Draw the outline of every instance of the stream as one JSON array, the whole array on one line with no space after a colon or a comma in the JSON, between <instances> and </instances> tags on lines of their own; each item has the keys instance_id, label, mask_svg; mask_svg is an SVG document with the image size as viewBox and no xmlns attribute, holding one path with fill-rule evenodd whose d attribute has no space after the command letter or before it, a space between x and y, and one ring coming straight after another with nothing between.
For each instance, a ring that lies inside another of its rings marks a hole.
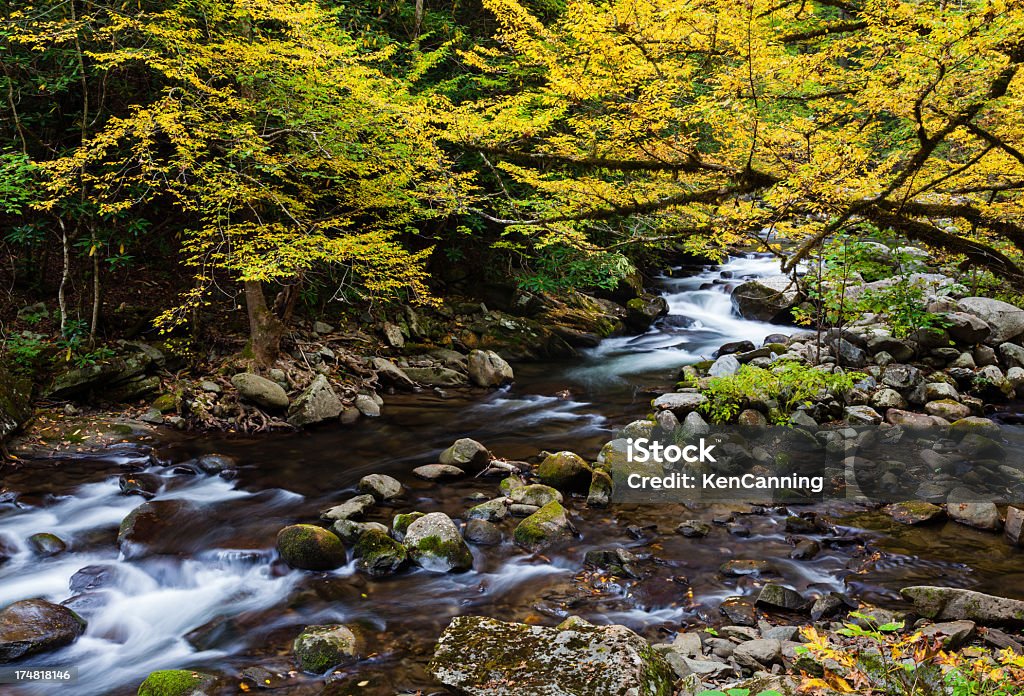
<instances>
[{"instance_id":1,"label":"stream","mask_svg":"<svg viewBox=\"0 0 1024 696\"><path fill-rule=\"evenodd\" d=\"M1024 574L1014 550L994 536L953 524L927 530L895 526L889 518L841 502L793 510L679 505L616 506L608 510L589 510L580 499L568 502L582 538L532 558L511 544L474 548L474 570L444 576L417 569L376 581L356 572L354 563L327 574L291 570L275 559L276 531L291 523L316 521L319 511L354 495L359 478L370 473L392 474L407 487L401 502L378 505L367 518L388 524L397 512L442 510L458 520L479 493L495 498L499 478L471 478L443 484L420 481L410 474L459 437L474 437L503 459L532 459L541 451L572 450L591 460L621 426L648 413L653 390L671 388L679 366L709 357L725 341L762 340L787 328L743 320L732 313L729 284L776 272L776 260L749 256L706 269L682 269L661 281L671 312L644 335L608 339L574 362L516 365L516 384L491 393L406 394L387 397L382 417L347 428L329 427L274 437L169 434L149 452L139 445L110 448L100 456L26 462L3 479L6 497L0 499L0 532L20 549L0 570L0 605L36 596L68 603L90 622L84 635L67 649L18 662L18 667L77 667L78 681L58 688L61 695L130 694L155 669L192 668L223 675L247 674L255 682L291 694L346 694L447 693L426 670L437 637L455 615L468 614L553 625L572 613L601 624L622 623L652 640L665 640L686 623L728 624L718 609L724 599L755 595L762 579L722 577L717 568L728 559L771 559L780 580L802 592L839 591L872 603L897 606L900 586L937 582L1024 598ZM115 545L119 522L143 499L119 492L118 476L140 468L161 478L158 500L188 500L196 509L158 554L126 560ZM357 623L369 639L369 657L324 679L293 672L290 643L306 624ZM651 556L642 579L626 580L583 569L586 551L620 547ZM810 561L791 560L785 518L795 513L827 515L837 526L810 536L821 541L822 552ZM735 536L719 525L704 539L689 539L672 531L680 521L731 516L741 519L750 536ZM183 464L206 452L227 455L240 462L235 479L198 473ZM68 552L44 559L33 557L24 540L38 532L54 533L68 543ZM2 694L47 694L54 686L0 687ZM502 525L509 537L514 519Z\"/></svg>"}]
</instances>

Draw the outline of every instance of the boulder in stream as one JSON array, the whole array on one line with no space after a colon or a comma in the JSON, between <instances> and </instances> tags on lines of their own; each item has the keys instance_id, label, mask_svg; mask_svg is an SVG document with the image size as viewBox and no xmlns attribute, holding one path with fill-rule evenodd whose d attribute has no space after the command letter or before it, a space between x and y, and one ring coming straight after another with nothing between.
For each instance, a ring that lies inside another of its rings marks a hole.
<instances>
[{"instance_id":1,"label":"boulder in stream","mask_svg":"<svg viewBox=\"0 0 1024 696\"><path fill-rule=\"evenodd\" d=\"M928 586L913 586L901 589L901 595L913 604L917 612L923 617L938 621L968 620L984 625L1024 626L1024 601L1011 599L959 588Z\"/></svg>"},{"instance_id":2,"label":"boulder in stream","mask_svg":"<svg viewBox=\"0 0 1024 696\"><path fill-rule=\"evenodd\" d=\"M288 410L288 422L295 427L303 427L324 421L338 418L345 407L324 375L318 374L309 385L294 400Z\"/></svg>"},{"instance_id":3,"label":"boulder in stream","mask_svg":"<svg viewBox=\"0 0 1024 696\"><path fill-rule=\"evenodd\" d=\"M293 651L298 665L303 671L320 674L337 665L352 662L358 659L360 643L358 635L345 625L318 625L316 626L307 626L293 642Z\"/></svg>"},{"instance_id":4,"label":"boulder in stream","mask_svg":"<svg viewBox=\"0 0 1024 696\"><path fill-rule=\"evenodd\" d=\"M560 540L572 537L572 527L568 519L566 509L558 502L553 500L520 522L514 530L514 539L518 545L532 552L536 552Z\"/></svg>"},{"instance_id":5,"label":"boulder in stream","mask_svg":"<svg viewBox=\"0 0 1024 696\"><path fill-rule=\"evenodd\" d=\"M485 617L464 616L455 618L441 636L429 669L440 682L470 696L521 696L585 694L589 696L668 696L673 693L674 673L666 661L642 638L624 626L593 626L581 621L553 628L516 623L508 623Z\"/></svg>"},{"instance_id":6,"label":"boulder in stream","mask_svg":"<svg viewBox=\"0 0 1024 696\"><path fill-rule=\"evenodd\" d=\"M151 673L138 689L137 696L205 696L216 692L216 678L210 674L188 670L160 670Z\"/></svg>"},{"instance_id":7,"label":"boulder in stream","mask_svg":"<svg viewBox=\"0 0 1024 696\"><path fill-rule=\"evenodd\" d=\"M473 563L473 555L458 529L448 515L440 512L432 512L414 520L405 531L403 540L413 561L425 569L440 572L471 570Z\"/></svg>"},{"instance_id":8,"label":"boulder in stream","mask_svg":"<svg viewBox=\"0 0 1024 696\"><path fill-rule=\"evenodd\" d=\"M309 570L331 570L346 563L346 551L341 539L332 532L314 525L299 524L286 527L278 532L276 545L281 556L288 565L294 568Z\"/></svg>"},{"instance_id":9,"label":"boulder in stream","mask_svg":"<svg viewBox=\"0 0 1024 696\"><path fill-rule=\"evenodd\" d=\"M470 352L468 356L467 367L470 379L476 385L484 388L501 386L514 380L514 374L510 365L494 351L477 349Z\"/></svg>"},{"instance_id":10,"label":"boulder in stream","mask_svg":"<svg viewBox=\"0 0 1024 696\"><path fill-rule=\"evenodd\" d=\"M453 466L461 468L482 468L490 461L491 457L490 453L484 445L470 438L460 438L441 453L438 461L443 465Z\"/></svg>"},{"instance_id":11,"label":"boulder in stream","mask_svg":"<svg viewBox=\"0 0 1024 696\"><path fill-rule=\"evenodd\" d=\"M368 529L359 536L354 548L354 554L358 559L357 566L372 577L381 577L398 572L407 561L408 557L408 552L403 544L394 540L384 531L377 529Z\"/></svg>"},{"instance_id":12,"label":"boulder in stream","mask_svg":"<svg viewBox=\"0 0 1024 696\"><path fill-rule=\"evenodd\" d=\"M581 456L569 451L561 451L547 456L537 469L537 475L543 484L556 488L579 490L585 490L589 484L591 478L589 465Z\"/></svg>"},{"instance_id":13,"label":"boulder in stream","mask_svg":"<svg viewBox=\"0 0 1024 696\"><path fill-rule=\"evenodd\" d=\"M13 661L28 655L50 651L73 643L84 631L86 622L74 612L63 606L40 599L28 599L13 603L0 610L0 663Z\"/></svg>"},{"instance_id":14,"label":"boulder in stream","mask_svg":"<svg viewBox=\"0 0 1024 696\"><path fill-rule=\"evenodd\" d=\"M787 276L779 275L745 282L735 288L731 296L733 305L741 316L746 319L768 322L780 321L786 318L790 310L799 303L799 294L796 282Z\"/></svg>"}]
</instances>

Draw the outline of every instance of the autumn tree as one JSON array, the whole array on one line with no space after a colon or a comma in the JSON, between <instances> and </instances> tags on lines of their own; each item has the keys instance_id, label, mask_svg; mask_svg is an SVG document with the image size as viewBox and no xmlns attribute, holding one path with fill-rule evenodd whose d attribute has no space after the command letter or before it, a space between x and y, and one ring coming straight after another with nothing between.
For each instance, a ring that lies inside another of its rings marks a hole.
<instances>
[{"instance_id":1,"label":"autumn tree","mask_svg":"<svg viewBox=\"0 0 1024 696\"><path fill-rule=\"evenodd\" d=\"M783 265L789 271L826 237L870 222L958 256L1018 282L1024 281L1020 263L1024 250L1024 125L1019 116L1024 99L1024 4L1019 0L938 1L842 0L791 2L784 0L571 0L558 20L543 23L517 0L484 0L500 24L500 49L482 48L463 54L464 63L479 73L516 81L516 89L459 106L448 136L461 147L479 154L502 177L502 186L478 212L538 247L564 246L598 257L625 249L665 246L715 253L729 243L771 232L770 241L785 237L799 244Z\"/></svg>"},{"instance_id":2,"label":"autumn tree","mask_svg":"<svg viewBox=\"0 0 1024 696\"><path fill-rule=\"evenodd\" d=\"M195 282L180 304L159 318L165 328L188 318L190 309L203 305L218 273L227 273L243 284L254 359L263 366L274 362L304 273L324 264L344 265L358 290L367 296L426 299L424 260L430 249L412 252L397 238L417 221L444 214L459 204L466 190L464 179L449 172L445 155L436 145L428 103L410 98L401 80L383 73L389 53L372 53L341 31L333 15L312 2L268 0L198 1L135 10L117 5L94 5L88 18L97 45L86 55L100 74L130 73L160 86L155 94L113 117L66 156L43 164L50 208L79 197L95 205L99 215L122 214L147 206L167 206L185 217L182 245ZM44 19L23 31L20 41L44 43L50 33ZM268 283L283 289L272 305L264 294Z\"/></svg>"}]
</instances>

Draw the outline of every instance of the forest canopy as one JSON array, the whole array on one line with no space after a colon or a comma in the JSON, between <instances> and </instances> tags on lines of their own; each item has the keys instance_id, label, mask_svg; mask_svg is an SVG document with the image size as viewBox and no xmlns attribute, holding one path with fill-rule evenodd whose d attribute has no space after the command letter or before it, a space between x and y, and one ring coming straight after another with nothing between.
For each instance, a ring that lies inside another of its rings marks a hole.
<instances>
[{"instance_id":1,"label":"forest canopy","mask_svg":"<svg viewBox=\"0 0 1024 696\"><path fill-rule=\"evenodd\" d=\"M94 339L100 321L105 278L156 250L179 280L178 296L156 320L165 330L189 320L218 293L244 296L257 360L272 361L297 299L324 278L363 299L431 302L431 267L470 261L541 289L613 285L645 257L678 250L715 257L737 242L751 241L777 254L787 273L834 235L886 229L1016 283L1024 283L1024 124L1021 120L1024 1L615 0L341 3L260 0L144 2L48 0L11 4L0 35L4 82L0 110L6 133L0 160L4 236L22 281L57 287L63 329L83 321Z\"/></svg>"}]
</instances>

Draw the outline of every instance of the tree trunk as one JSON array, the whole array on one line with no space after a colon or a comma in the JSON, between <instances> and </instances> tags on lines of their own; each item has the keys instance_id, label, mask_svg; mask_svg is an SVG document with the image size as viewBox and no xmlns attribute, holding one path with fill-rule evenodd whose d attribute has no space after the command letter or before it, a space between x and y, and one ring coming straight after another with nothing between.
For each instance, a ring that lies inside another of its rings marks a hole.
<instances>
[{"instance_id":1,"label":"tree trunk","mask_svg":"<svg viewBox=\"0 0 1024 696\"><path fill-rule=\"evenodd\" d=\"M262 285L259 281L245 281L244 286L248 316L250 327L250 345L254 359L260 367L269 367L273 365L280 352L280 342L285 332L285 326L275 314L268 308Z\"/></svg>"},{"instance_id":2,"label":"tree trunk","mask_svg":"<svg viewBox=\"0 0 1024 696\"><path fill-rule=\"evenodd\" d=\"M95 231L90 231L92 245L91 249L93 264L93 294L89 336L89 342L90 348L95 346L98 324L100 316L101 300L101 281L100 274L101 268L98 244L95 235Z\"/></svg>"},{"instance_id":3,"label":"tree trunk","mask_svg":"<svg viewBox=\"0 0 1024 696\"><path fill-rule=\"evenodd\" d=\"M58 293L58 298L60 313L60 330L62 338L66 337L67 314L66 297L66 286L68 282L70 273L70 258L69 241L66 229L65 224L62 218L58 218L58 222L61 230L62 248L62 256L63 262L61 280Z\"/></svg>"}]
</instances>

